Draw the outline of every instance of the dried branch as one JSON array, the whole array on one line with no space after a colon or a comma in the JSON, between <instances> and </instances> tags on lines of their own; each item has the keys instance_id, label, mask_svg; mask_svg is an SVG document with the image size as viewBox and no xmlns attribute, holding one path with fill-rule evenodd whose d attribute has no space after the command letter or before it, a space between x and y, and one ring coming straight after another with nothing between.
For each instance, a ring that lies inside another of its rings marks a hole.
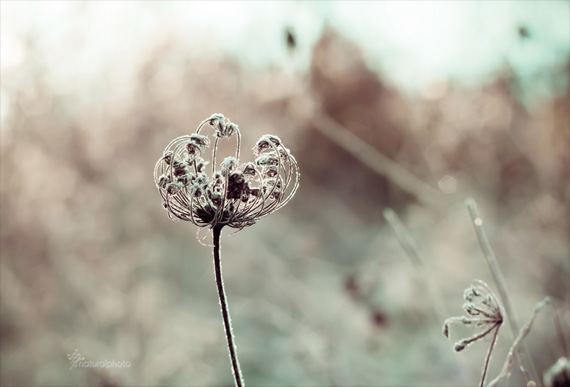
<instances>
[{"instance_id":1,"label":"dried branch","mask_svg":"<svg viewBox=\"0 0 570 387\"><path fill-rule=\"evenodd\" d=\"M512 345L509 351L507 358L501 371L498 376L489 383L486 387L491 387L496 386L500 379L508 375L512 367L515 352L522 341L528 334L531 328L537 314L543 307L550 303L550 298L546 297L545 299L536 305L532 315L530 319L520 330L518 335Z\"/></svg>"}]
</instances>

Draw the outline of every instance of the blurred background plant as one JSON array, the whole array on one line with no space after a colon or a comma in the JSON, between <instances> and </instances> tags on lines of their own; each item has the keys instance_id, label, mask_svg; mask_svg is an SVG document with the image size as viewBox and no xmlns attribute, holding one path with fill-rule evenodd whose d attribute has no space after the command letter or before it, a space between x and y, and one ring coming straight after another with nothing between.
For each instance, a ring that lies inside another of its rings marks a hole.
<instances>
[{"instance_id":1,"label":"blurred background plant","mask_svg":"<svg viewBox=\"0 0 570 387\"><path fill-rule=\"evenodd\" d=\"M82 385L113 386L231 385L211 268L211 253L195 240L195 228L169 221L151 179L155 159L171 138L190 133L203 117L221 111L241 126L244 148L252 147L263 133L277 133L298 159L303 180L295 199L282 211L224 241L225 277L243 371L250 386L395 385L472 385L478 381L488 344L479 343L457 356L442 337L425 284L381 215L388 206L401 216L429 268L448 315L458 314L463 286L477 277L492 282L462 202L467 195L476 198L518 315L527 316L537 302L549 295L570 338L569 151L570 3L566 2L165 2L1 2L0 260L0 383L7 386ZM563 355L550 317L539 314L526 340L539 373L544 373ZM70 368L66 357L76 349L88 360L128 360L131 368ZM505 359L512 340L500 331L494 359ZM491 362L488 374L498 375L502 361ZM513 371L510 383L523 381L520 372Z\"/></svg>"}]
</instances>

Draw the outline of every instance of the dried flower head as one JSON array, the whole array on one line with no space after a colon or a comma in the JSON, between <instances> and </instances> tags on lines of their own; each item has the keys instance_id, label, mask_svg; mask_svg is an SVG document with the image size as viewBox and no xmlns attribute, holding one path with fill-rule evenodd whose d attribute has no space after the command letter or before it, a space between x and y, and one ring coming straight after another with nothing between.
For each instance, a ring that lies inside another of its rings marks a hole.
<instances>
[{"instance_id":1,"label":"dried flower head","mask_svg":"<svg viewBox=\"0 0 570 387\"><path fill-rule=\"evenodd\" d=\"M238 126L230 121L221 114L214 114L200 123L195 134L178 137L167 146L162 157L157 162L154 171L155 183L164 201L164 206L170 218L189 221L201 227L227 226L240 229L253 224L259 219L283 207L294 196L299 184L299 174L297 162L279 138L273 135L263 135L253 149L256 161L240 164L241 133ZM218 166L216 159L219 139L237 136L235 156L226 157ZM206 174L205 167L209 162L205 153L211 143L210 139L201 132L208 126L213 129L213 146L211 152L211 174Z\"/></svg>"},{"instance_id":2,"label":"dried flower head","mask_svg":"<svg viewBox=\"0 0 570 387\"><path fill-rule=\"evenodd\" d=\"M462 339L454 344L454 348L457 352L461 351L471 344L492 335L490 346L485 359L480 386L484 385L490 359L492 352L497 340L498 331L503 323L503 314L501 305L495 295L484 281L476 280L477 284L466 288L464 292L464 301L463 308L468 316L454 317L449 318L444 322L443 329L443 333L446 338L449 338L449 327L451 323L458 323L475 328L484 328L481 332L470 337Z\"/></svg>"},{"instance_id":3,"label":"dried flower head","mask_svg":"<svg viewBox=\"0 0 570 387\"><path fill-rule=\"evenodd\" d=\"M570 385L570 362L567 357L562 357L544 374L544 385L547 387L562 387Z\"/></svg>"},{"instance_id":4,"label":"dried flower head","mask_svg":"<svg viewBox=\"0 0 570 387\"><path fill-rule=\"evenodd\" d=\"M456 343L454 349L459 352L472 343L486 336L503 323L502 309L497 299L488 286L483 281L477 280L478 285L473 285L464 290L464 300L466 301L463 305L464 310L468 316L452 317L445 320L443 328L443 334L449 338L449 325L452 323L459 323L476 328L484 327L484 331L469 338L463 339Z\"/></svg>"}]
</instances>

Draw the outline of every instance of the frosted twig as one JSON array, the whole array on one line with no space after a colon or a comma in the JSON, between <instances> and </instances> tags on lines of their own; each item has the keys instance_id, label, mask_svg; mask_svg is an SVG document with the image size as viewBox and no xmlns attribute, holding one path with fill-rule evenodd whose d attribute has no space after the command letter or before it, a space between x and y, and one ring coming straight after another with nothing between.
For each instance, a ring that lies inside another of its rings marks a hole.
<instances>
[{"instance_id":1,"label":"frosted twig","mask_svg":"<svg viewBox=\"0 0 570 387\"><path fill-rule=\"evenodd\" d=\"M514 341L508 353L508 355L503 367L499 375L488 384L487 387L491 387L496 386L500 379L508 375L510 372L514 358L515 352L522 341L528 334L531 328L537 314L546 304L550 304L550 299L551 298L547 297L535 306L533 313L530 319L520 330L518 335Z\"/></svg>"}]
</instances>

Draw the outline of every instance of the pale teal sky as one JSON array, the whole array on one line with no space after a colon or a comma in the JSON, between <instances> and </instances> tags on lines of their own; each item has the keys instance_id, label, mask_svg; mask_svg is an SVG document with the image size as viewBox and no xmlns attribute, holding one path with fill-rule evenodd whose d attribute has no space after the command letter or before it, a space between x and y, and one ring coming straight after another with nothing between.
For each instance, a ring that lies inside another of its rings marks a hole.
<instances>
[{"instance_id":1,"label":"pale teal sky","mask_svg":"<svg viewBox=\"0 0 570 387\"><path fill-rule=\"evenodd\" d=\"M49 54L48 63L56 64L63 57L67 58L66 68L60 68L62 78L78 72L83 76L99 71L102 66L123 66L128 59L123 56L125 47L136 48L169 33L195 50L232 57L246 66L255 68L282 67L304 71L308 66L311 50L325 24L332 26L362 47L369 67L379 71L387 82L413 94L429 83L449 78L469 85L489 80L508 63L540 93L547 95L563 90L566 80L541 80L568 61L570 50L570 1L472 1L286 2L237 1L221 2L24 2L2 2L1 22L2 44L2 68L16 66L22 55L21 34L34 30L42 37L41 43ZM293 59L288 55L284 42L284 30L287 25L295 31L299 46ZM520 39L517 30L523 24L530 35L530 39Z\"/></svg>"}]
</instances>

